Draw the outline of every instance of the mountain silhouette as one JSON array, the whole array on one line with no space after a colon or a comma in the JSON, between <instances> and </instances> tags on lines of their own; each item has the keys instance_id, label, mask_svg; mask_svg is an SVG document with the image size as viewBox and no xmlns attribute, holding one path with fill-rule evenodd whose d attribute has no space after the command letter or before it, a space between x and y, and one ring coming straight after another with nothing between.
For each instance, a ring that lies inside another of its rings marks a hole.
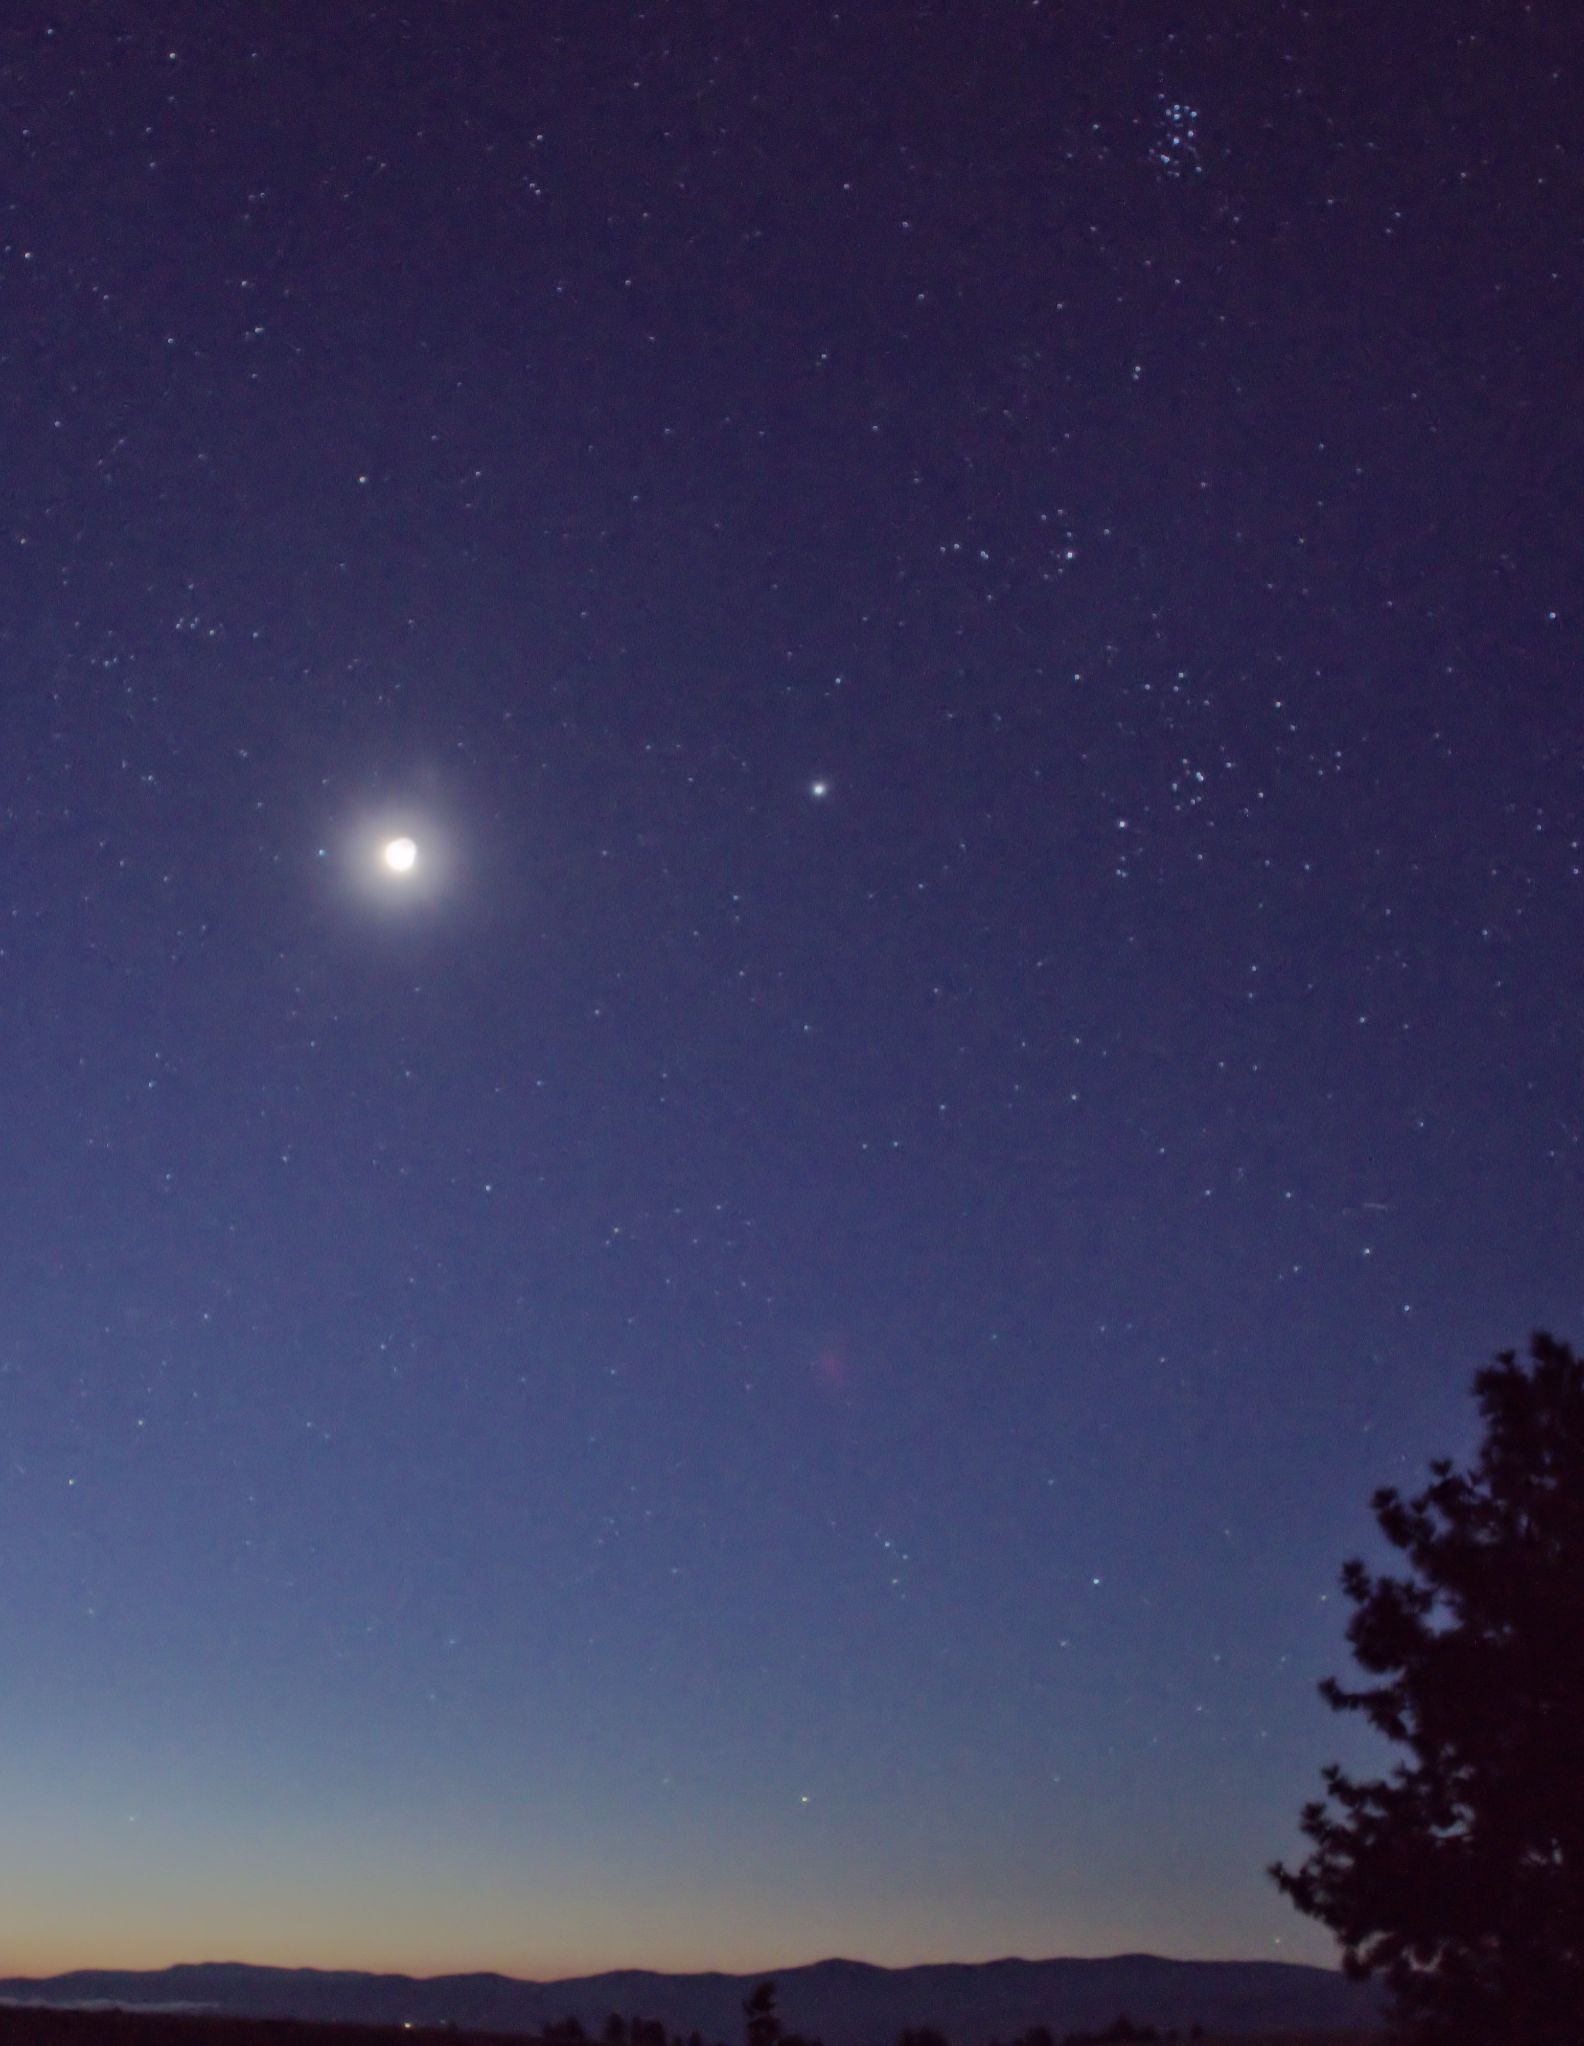
<instances>
[{"instance_id":1,"label":"mountain silhouette","mask_svg":"<svg viewBox=\"0 0 1584 2046\"><path fill-rule=\"evenodd\" d=\"M239 2015L377 2024L451 2024L470 2029L538 2033L548 2024L575 2016L596 2039L610 2013L659 2021L671 2032L735 2044L742 2032L741 2003L759 1981L774 1978L786 2030L836 2046L890 2046L904 2027L932 2026L956 2046L984 2046L1043 2024L1055 2032L1103 2027L1124 2012L1136 2023L1228 2033L1365 2029L1379 2021L1380 2003L1371 1991L1329 1970L1290 1963L1174 1960L1131 1953L1105 1959L1008 1960L889 1968L840 1959L743 1975L622 1971L542 1983L487 1972L433 1977L212 1963L145 1971L78 1971L49 1978L0 1980L0 1999L32 2003L175 2007Z\"/></svg>"}]
</instances>

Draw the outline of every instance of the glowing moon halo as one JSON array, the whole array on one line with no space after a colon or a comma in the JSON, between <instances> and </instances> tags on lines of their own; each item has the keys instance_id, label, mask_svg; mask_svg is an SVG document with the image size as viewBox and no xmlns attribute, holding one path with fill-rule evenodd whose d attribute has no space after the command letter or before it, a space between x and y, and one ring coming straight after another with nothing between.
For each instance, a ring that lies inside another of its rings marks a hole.
<instances>
[{"instance_id":1,"label":"glowing moon halo","mask_svg":"<svg viewBox=\"0 0 1584 2046\"><path fill-rule=\"evenodd\" d=\"M381 856L384 865L392 873L400 876L409 874L415 867L418 855L416 843L410 837L402 836L391 839L383 846Z\"/></svg>"}]
</instances>

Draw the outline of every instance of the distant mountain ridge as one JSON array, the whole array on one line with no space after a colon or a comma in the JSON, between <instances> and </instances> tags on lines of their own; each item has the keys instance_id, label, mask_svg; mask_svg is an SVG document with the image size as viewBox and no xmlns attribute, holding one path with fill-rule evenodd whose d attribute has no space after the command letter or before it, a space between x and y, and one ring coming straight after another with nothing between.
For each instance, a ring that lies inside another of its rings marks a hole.
<instances>
[{"instance_id":1,"label":"distant mountain ridge","mask_svg":"<svg viewBox=\"0 0 1584 2046\"><path fill-rule=\"evenodd\" d=\"M892 1969L840 1959L746 1975L676 1974L631 1970L545 1983L486 1973L430 1977L209 1963L146 1971L78 1971L49 1978L0 1980L0 2000L31 2003L182 2007L237 2015L375 2024L452 2024L468 2029L537 2034L547 2025L575 2016L596 2041L610 2013L661 2021L668 2032L735 2044L742 2035L741 2002L760 1980L774 1979L785 2029L836 2046L892 2046L903 2028L933 2026L955 2046L988 2046L1042 2024L1055 2032L1103 2027L1122 2014L1141 2024L1228 2033L1366 2029L1379 2022L1380 2003L1371 1990L1321 1968L1278 1962L1181 1961L1139 1954L1102 1959L1004 1960L974 1964L930 1964Z\"/></svg>"}]
</instances>

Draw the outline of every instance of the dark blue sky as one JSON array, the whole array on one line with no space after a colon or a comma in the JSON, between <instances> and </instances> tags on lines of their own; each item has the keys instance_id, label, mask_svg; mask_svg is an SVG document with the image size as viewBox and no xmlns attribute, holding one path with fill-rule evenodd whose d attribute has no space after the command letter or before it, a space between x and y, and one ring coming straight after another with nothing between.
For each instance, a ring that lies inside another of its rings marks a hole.
<instances>
[{"instance_id":1,"label":"dark blue sky","mask_svg":"<svg viewBox=\"0 0 1584 2046\"><path fill-rule=\"evenodd\" d=\"M0 978L5 1227L0 1232L0 1908L6 1969L213 1957L523 1971L1118 1951L1330 1957L1262 1877L1343 1736L1313 1690L1343 1659L1339 1560L1368 1541L1368 1493L1472 1444L1471 1370L1538 1323L1580 1332L1580 46L1565 8L925 4L22 5L0 29ZM397 830L420 847L406 882L376 858Z\"/></svg>"}]
</instances>

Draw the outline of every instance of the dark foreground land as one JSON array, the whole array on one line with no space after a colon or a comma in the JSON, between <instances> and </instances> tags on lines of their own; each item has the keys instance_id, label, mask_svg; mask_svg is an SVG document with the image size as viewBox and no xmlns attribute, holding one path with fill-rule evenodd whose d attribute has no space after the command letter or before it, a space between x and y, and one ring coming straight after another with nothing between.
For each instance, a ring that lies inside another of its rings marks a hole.
<instances>
[{"instance_id":1,"label":"dark foreground land","mask_svg":"<svg viewBox=\"0 0 1584 2046\"><path fill-rule=\"evenodd\" d=\"M518 2041L498 2033L466 2031L451 2027L371 2026L348 2023L320 2024L288 2019L253 2019L183 2012L13 2007L0 2007L0 2046L539 2046L539 2042Z\"/></svg>"},{"instance_id":2,"label":"dark foreground land","mask_svg":"<svg viewBox=\"0 0 1584 2046\"><path fill-rule=\"evenodd\" d=\"M344 2022L323 2024L286 2019L256 2019L178 2012L0 2006L0 2046L545 2046L545 2042L522 2035L422 2026L371 2026ZM1197 2046L1379 2046L1379 2035L1365 2032L1295 2032L1206 2035Z\"/></svg>"},{"instance_id":3,"label":"dark foreground land","mask_svg":"<svg viewBox=\"0 0 1584 2046\"><path fill-rule=\"evenodd\" d=\"M77 1970L51 1977L0 1979L0 2005L293 2022L306 2029L328 2026L435 2032L441 2028L570 2046L614 2038L623 2046L696 2046L744 2039L744 2004L773 1975L778 2019L787 2038L836 2046L898 2046L912 2032L912 2046L1050 2046L1075 2035L1116 2034L1123 2014L1137 2027L1250 2040L1365 2033L1379 2024L1380 1996L1330 1970L1288 1962L1179 1960L1145 1953L886 1968L838 1957L752 1975L621 1970L543 1983L487 1971L429 1977L227 1963L180 1964L155 1970Z\"/></svg>"}]
</instances>

